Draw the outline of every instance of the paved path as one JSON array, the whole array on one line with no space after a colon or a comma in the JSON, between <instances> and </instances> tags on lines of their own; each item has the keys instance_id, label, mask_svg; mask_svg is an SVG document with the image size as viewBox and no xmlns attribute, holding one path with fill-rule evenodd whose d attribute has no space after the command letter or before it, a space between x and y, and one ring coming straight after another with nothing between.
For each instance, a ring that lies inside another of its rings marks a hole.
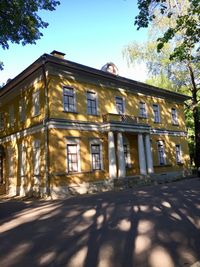
<instances>
[{"instance_id":1,"label":"paved path","mask_svg":"<svg viewBox=\"0 0 200 267\"><path fill-rule=\"evenodd\" d=\"M199 266L200 254L200 179L192 179L170 184L146 187L118 192L110 192L88 196L81 196L60 201L42 201L26 202L14 200L6 201L0 200L0 267L27 267L36 266L81 267L177 267Z\"/></svg>"}]
</instances>

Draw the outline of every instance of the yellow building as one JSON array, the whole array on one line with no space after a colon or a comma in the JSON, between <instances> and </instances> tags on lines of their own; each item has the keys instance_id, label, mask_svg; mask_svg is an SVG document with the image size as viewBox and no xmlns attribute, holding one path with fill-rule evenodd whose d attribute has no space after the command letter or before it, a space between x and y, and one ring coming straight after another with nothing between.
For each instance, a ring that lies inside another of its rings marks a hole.
<instances>
[{"instance_id":1,"label":"yellow building","mask_svg":"<svg viewBox=\"0 0 200 267\"><path fill-rule=\"evenodd\" d=\"M112 187L115 179L138 176L142 179L148 176L156 178L160 175L173 176L185 175L189 168L189 158L187 136L184 115L184 101L188 98L186 96L118 76L116 68L113 64L106 64L102 71L65 60L63 53L53 51L51 55L45 54L37 60L0 90L0 171L1 193L5 189L8 194L12 195L16 194L25 195L34 193L47 194L54 196L65 195L72 191L83 193L95 188Z\"/></svg>"}]
</instances>

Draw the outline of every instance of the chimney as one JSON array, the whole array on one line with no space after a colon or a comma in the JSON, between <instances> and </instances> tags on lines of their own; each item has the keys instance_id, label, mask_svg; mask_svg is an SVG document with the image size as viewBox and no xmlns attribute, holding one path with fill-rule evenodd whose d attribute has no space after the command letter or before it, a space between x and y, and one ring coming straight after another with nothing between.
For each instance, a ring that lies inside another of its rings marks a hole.
<instances>
[{"instance_id":1,"label":"chimney","mask_svg":"<svg viewBox=\"0 0 200 267\"><path fill-rule=\"evenodd\" d=\"M65 53L60 52L55 50L53 50L50 54L59 58L64 59Z\"/></svg>"}]
</instances>

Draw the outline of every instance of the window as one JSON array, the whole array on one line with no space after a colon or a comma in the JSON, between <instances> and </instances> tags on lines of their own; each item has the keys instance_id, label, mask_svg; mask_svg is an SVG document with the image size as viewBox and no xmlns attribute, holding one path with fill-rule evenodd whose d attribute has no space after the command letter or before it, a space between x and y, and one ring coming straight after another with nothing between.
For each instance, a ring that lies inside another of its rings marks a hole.
<instances>
[{"instance_id":1,"label":"window","mask_svg":"<svg viewBox=\"0 0 200 267\"><path fill-rule=\"evenodd\" d=\"M153 106L154 118L154 122L156 123L160 123L160 110L158 105L154 104Z\"/></svg>"},{"instance_id":2,"label":"window","mask_svg":"<svg viewBox=\"0 0 200 267\"><path fill-rule=\"evenodd\" d=\"M174 107L173 109L172 107L171 112L172 124L174 125L178 125L178 122L177 111Z\"/></svg>"},{"instance_id":3,"label":"window","mask_svg":"<svg viewBox=\"0 0 200 267\"><path fill-rule=\"evenodd\" d=\"M130 146L127 138L125 137L124 136L123 140L124 154L125 164L127 168L130 168L131 166L130 151Z\"/></svg>"},{"instance_id":4,"label":"window","mask_svg":"<svg viewBox=\"0 0 200 267\"><path fill-rule=\"evenodd\" d=\"M34 140L33 143L33 170L34 176L39 176L40 174L40 140Z\"/></svg>"},{"instance_id":5,"label":"window","mask_svg":"<svg viewBox=\"0 0 200 267\"><path fill-rule=\"evenodd\" d=\"M19 103L19 120L22 121L20 122L25 121L26 114L25 113L25 100L23 99L21 99Z\"/></svg>"},{"instance_id":6,"label":"window","mask_svg":"<svg viewBox=\"0 0 200 267\"><path fill-rule=\"evenodd\" d=\"M178 164L182 163L182 156L181 147L178 143L178 145L176 145L176 163Z\"/></svg>"},{"instance_id":7,"label":"window","mask_svg":"<svg viewBox=\"0 0 200 267\"><path fill-rule=\"evenodd\" d=\"M146 103L142 102L140 102L139 105L140 110L139 111L139 116L143 118L147 118L147 114Z\"/></svg>"},{"instance_id":8,"label":"window","mask_svg":"<svg viewBox=\"0 0 200 267\"><path fill-rule=\"evenodd\" d=\"M33 104L33 116L36 116L40 114L40 92L39 90L35 92L34 91L32 100Z\"/></svg>"},{"instance_id":9,"label":"window","mask_svg":"<svg viewBox=\"0 0 200 267\"><path fill-rule=\"evenodd\" d=\"M74 112L76 111L75 102L75 92L73 88L67 87L63 87L63 101L64 111L70 112Z\"/></svg>"},{"instance_id":10,"label":"window","mask_svg":"<svg viewBox=\"0 0 200 267\"><path fill-rule=\"evenodd\" d=\"M78 172L78 145L76 144L67 144L67 156L68 168L68 172Z\"/></svg>"},{"instance_id":11,"label":"window","mask_svg":"<svg viewBox=\"0 0 200 267\"><path fill-rule=\"evenodd\" d=\"M163 141L159 141L157 142L158 152L158 159L159 165L165 165L166 163L166 157L165 152L164 143Z\"/></svg>"},{"instance_id":12,"label":"window","mask_svg":"<svg viewBox=\"0 0 200 267\"><path fill-rule=\"evenodd\" d=\"M101 144L91 144L91 152L92 166L92 170L101 170L102 168L102 161Z\"/></svg>"},{"instance_id":13,"label":"window","mask_svg":"<svg viewBox=\"0 0 200 267\"><path fill-rule=\"evenodd\" d=\"M125 108L124 101L122 97L115 97L116 109L118 114L124 114L125 112Z\"/></svg>"},{"instance_id":14,"label":"window","mask_svg":"<svg viewBox=\"0 0 200 267\"><path fill-rule=\"evenodd\" d=\"M8 173L9 177L13 177L14 169L14 148L13 150L10 146L10 148L8 148L7 153L8 159L7 163L8 161Z\"/></svg>"},{"instance_id":15,"label":"window","mask_svg":"<svg viewBox=\"0 0 200 267\"><path fill-rule=\"evenodd\" d=\"M89 92L88 90L87 95L87 113L91 115L97 115L97 94L93 92Z\"/></svg>"},{"instance_id":16,"label":"window","mask_svg":"<svg viewBox=\"0 0 200 267\"><path fill-rule=\"evenodd\" d=\"M0 113L0 130L3 130L4 126L4 115L1 111Z\"/></svg>"},{"instance_id":17,"label":"window","mask_svg":"<svg viewBox=\"0 0 200 267\"><path fill-rule=\"evenodd\" d=\"M21 144L19 147L19 153L20 169L20 176L24 176L25 175L26 167L26 150L24 144Z\"/></svg>"},{"instance_id":18,"label":"window","mask_svg":"<svg viewBox=\"0 0 200 267\"><path fill-rule=\"evenodd\" d=\"M9 123L10 127L13 127L14 125L14 109L13 105L9 107Z\"/></svg>"}]
</instances>

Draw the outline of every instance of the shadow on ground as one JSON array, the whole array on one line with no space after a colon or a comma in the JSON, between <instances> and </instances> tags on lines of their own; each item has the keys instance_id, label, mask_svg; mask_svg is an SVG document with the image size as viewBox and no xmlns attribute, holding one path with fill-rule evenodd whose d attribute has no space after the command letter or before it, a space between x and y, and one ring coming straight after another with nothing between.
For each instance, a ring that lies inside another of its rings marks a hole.
<instances>
[{"instance_id":1,"label":"shadow on ground","mask_svg":"<svg viewBox=\"0 0 200 267\"><path fill-rule=\"evenodd\" d=\"M110 192L88 196L84 196L58 201L37 201L33 202L5 201L0 202L0 211L1 217L0 224L0 262L3 267L41 266L91 267L169 267L188 267L200 259L200 182L197 178L162 186L145 187L121 192Z\"/></svg>"}]
</instances>

